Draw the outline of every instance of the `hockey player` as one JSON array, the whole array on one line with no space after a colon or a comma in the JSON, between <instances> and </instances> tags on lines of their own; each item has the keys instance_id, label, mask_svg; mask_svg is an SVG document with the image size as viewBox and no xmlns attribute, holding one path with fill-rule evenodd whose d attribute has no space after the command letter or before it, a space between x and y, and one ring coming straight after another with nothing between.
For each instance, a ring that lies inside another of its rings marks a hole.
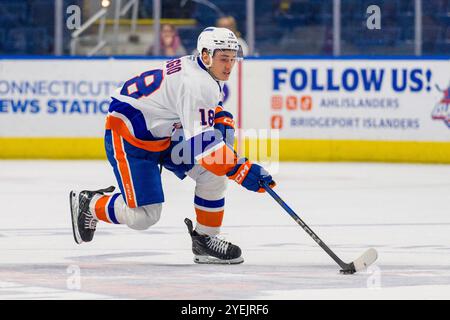
<instances>
[{"instance_id":1,"label":"hockey player","mask_svg":"<svg viewBox=\"0 0 450 320\"><path fill-rule=\"evenodd\" d=\"M164 200L159 166L165 167L182 179L187 175L196 181L194 204L197 222L194 230L192 222L186 218L185 222L192 239L192 247L195 263L223 263L234 264L244 262L239 247L218 237L224 213L225 193L228 179L233 180L249 190L257 192L264 192L260 185L263 181L273 187L275 184L268 172L259 165L239 157L233 149L234 125L233 116L222 108L223 85L228 79L237 60L241 59L241 53L236 36L229 29L208 27L199 35L197 45L198 54L168 61L159 69L147 71L129 80L113 95L106 120L105 145L107 157L113 169L121 192L113 193L114 187L93 191L70 191L71 214L74 238L78 244L92 241L98 220L115 224L127 224L131 229L142 230L147 229L159 220Z\"/></svg>"}]
</instances>

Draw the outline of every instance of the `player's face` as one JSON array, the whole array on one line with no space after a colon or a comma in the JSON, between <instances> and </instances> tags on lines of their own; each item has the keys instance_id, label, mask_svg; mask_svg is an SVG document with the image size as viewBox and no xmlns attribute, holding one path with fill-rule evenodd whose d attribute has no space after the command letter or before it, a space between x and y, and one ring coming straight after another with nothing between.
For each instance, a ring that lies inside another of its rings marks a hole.
<instances>
[{"instance_id":1,"label":"player's face","mask_svg":"<svg viewBox=\"0 0 450 320\"><path fill-rule=\"evenodd\" d=\"M216 50L212 58L212 65L209 70L216 79L223 81L227 81L229 78L232 70L236 62L236 52L231 50Z\"/></svg>"}]
</instances>

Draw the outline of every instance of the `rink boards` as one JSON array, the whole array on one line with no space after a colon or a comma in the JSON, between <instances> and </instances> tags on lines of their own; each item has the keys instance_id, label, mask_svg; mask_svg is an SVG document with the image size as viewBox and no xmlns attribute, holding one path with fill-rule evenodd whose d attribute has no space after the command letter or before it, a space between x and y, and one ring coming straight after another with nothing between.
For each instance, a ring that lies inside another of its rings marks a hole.
<instances>
[{"instance_id":1,"label":"rink boards","mask_svg":"<svg viewBox=\"0 0 450 320\"><path fill-rule=\"evenodd\" d=\"M226 87L225 105L234 115L241 128L237 135L240 151L250 157L286 161L381 161L450 163L450 111L449 106L450 58L402 58L370 59L365 57L333 59L278 57L246 59L241 66L237 67ZM112 92L125 81L151 69L159 68L165 59L133 58L83 58L37 59L0 57L0 158L96 159L105 157L102 140L105 116Z\"/></svg>"}]
</instances>

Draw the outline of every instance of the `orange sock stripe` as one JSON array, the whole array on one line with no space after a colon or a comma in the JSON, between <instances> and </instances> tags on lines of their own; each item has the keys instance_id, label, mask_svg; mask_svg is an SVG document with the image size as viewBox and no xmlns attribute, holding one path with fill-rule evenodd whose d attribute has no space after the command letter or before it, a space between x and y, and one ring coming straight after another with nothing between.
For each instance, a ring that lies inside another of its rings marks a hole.
<instances>
[{"instance_id":1,"label":"orange sock stripe","mask_svg":"<svg viewBox=\"0 0 450 320\"><path fill-rule=\"evenodd\" d=\"M106 222L111 223L107 217L106 210L107 205L108 201L111 198L108 196L103 196L97 200L95 204L95 214L98 219Z\"/></svg>"},{"instance_id":2,"label":"orange sock stripe","mask_svg":"<svg viewBox=\"0 0 450 320\"><path fill-rule=\"evenodd\" d=\"M223 215L224 215L224 211L212 212L206 211L196 208L195 209L198 223L209 227L219 227L222 225Z\"/></svg>"},{"instance_id":3,"label":"orange sock stripe","mask_svg":"<svg viewBox=\"0 0 450 320\"><path fill-rule=\"evenodd\" d=\"M136 208L136 204L133 185L131 177L131 173L129 169L128 161L127 161L123 146L122 139L118 134L113 131L112 132L115 157L118 163L118 167L121 178L124 191L126 196L125 197L127 204L130 208Z\"/></svg>"}]
</instances>

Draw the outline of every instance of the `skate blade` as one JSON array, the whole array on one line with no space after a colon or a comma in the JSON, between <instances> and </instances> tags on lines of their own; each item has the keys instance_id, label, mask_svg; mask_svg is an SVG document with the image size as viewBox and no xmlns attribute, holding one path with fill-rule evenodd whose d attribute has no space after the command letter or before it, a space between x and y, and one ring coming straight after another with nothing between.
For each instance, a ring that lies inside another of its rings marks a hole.
<instances>
[{"instance_id":1,"label":"skate blade","mask_svg":"<svg viewBox=\"0 0 450 320\"><path fill-rule=\"evenodd\" d=\"M211 256L207 256L195 255L194 258L194 262L198 264L239 264L244 262L244 261L243 257L239 257L234 259L226 260L219 259Z\"/></svg>"},{"instance_id":2,"label":"skate blade","mask_svg":"<svg viewBox=\"0 0 450 320\"><path fill-rule=\"evenodd\" d=\"M75 191L71 191L69 197L70 197L69 202L70 202L71 216L73 235L74 239L77 244L81 244L83 242L79 233L78 228L78 215L77 217L78 211L79 199L78 195Z\"/></svg>"}]
</instances>

